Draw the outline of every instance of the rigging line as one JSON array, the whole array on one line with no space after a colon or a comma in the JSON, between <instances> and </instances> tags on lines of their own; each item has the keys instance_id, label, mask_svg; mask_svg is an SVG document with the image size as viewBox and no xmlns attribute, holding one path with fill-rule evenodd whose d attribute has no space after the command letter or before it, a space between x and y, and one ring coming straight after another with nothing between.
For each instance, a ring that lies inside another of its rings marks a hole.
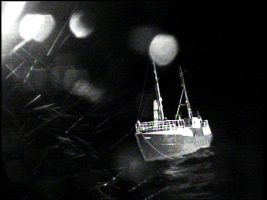
<instances>
[{"instance_id":1,"label":"rigging line","mask_svg":"<svg viewBox=\"0 0 267 200\"><path fill-rule=\"evenodd\" d=\"M60 45L59 45L57 49L59 49L65 44L67 40L71 37L72 33L69 33L63 40Z\"/></svg>"},{"instance_id":2,"label":"rigging line","mask_svg":"<svg viewBox=\"0 0 267 200\"><path fill-rule=\"evenodd\" d=\"M73 12L78 8L79 4L80 3L77 3L74 8L71 12L71 13L68 17L66 21L59 32L55 40L51 46L46 56L50 56L51 53L54 48L55 45L59 39L60 35L61 36L67 25L68 24Z\"/></svg>"},{"instance_id":3,"label":"rigging line","mask_svg":"<svg viewBox=\"0 0 267 200\"><path fill-rule=\"evenodd\" d=\"M157 100L159 104L160 118L163 119L165 118L164 115L162 102L162 98L160 93L159 80L157 73L155 61L152 58L153 64L152 62L153 66L153 69L155 77L155 86L157 98Z\"/></svg>"},{"instance_id":4,"label":"rigging line","mask_svg":"<svg viewBox=\"0 0 267 200\"><path fill-rule=\"evenodd\" d=\"M68 16L68 18L62 27L55 40L51 46L46 56L50 56L51 53L53 49L59 38L62 34L65 28L69 21L70 16L69 18Z\"/></svg>"},{"instance_id":5,"label":"rigging line","mask_svg":"<svg viewBox=\"0 0 267 200\"><path fill-rule=\"evenodd\" d=\"M154 148L154 144L153 146L147 139L146 140L143 133L141 133L141 134L143 138L147 143L150 147L151 145L151 149L152 148L157 152L163 156L169 159L173 160L174 158L168 156L161 152L155 147Z\"/></svg>"},{"instance_id":6,"label":"rigging line","mask_svg":"<svg viewBox=\"0 0 267 200\"><path fill-rule=\"evenodd\" d=\"M139 105L138 112L137 121L141 116L142 118L143 110L140 116L140 112L143 100L144 96L144 92L147 78L149 67L147 66L145 77L143 84L142 94L141 99Z\"/></svg>"},{"instance_id":7,"label":"rigging line","mask_svg":"<svg viewBox=\"0 0 267 200\"><path fill-rule=\"evenodd\" d=\"M176 120L178 117L181 105L182 99L184 94L184 90L183 88L179 102L178 108L177 111L175 118Z\"/></svg>"}]
</instances>

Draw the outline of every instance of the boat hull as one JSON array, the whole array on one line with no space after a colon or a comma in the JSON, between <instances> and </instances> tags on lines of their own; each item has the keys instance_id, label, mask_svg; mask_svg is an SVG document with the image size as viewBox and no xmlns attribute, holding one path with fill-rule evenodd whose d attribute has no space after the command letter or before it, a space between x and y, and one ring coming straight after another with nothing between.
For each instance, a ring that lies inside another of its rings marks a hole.
<instances>
[{"instance_id":1,"label":"boat hull","mask_svg":"<svg viewBox=\"0 0 267 200\"><path fill-rule=\"evenodd\" d=\"M202 128L185 128L185 130L179 129L181 130L165 131L152 132L144 133L136 133L136 138L140 149L145 160L146 161L151 161L167 159L173 159L188 154L192 153L196 151L201 148L205 148L210 146L212 141L212 134L209 132L203 135L203 131L205 133ZM180 134L186 131L192 133L191 135L189 134L186 135Z\"/></svg>"}]
</instances>

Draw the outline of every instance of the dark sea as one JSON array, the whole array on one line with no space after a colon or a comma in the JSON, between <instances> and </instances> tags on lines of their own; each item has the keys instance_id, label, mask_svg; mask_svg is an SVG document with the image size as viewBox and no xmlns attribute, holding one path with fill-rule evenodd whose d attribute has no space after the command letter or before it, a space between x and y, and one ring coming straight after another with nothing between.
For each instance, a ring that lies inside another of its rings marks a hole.
<instances>
[{"instance_id":1,"label":"dark sea","mask_svg":"<svg viewBox=\"0 0 267 200\"><path fill-rule=\"evenodd\" d=\"M39 164L38 173L32 173L30 178L24 170L20 167L24 164L12 161L4 163L5 173L2 179L4 195L6 199L29 200L37 199L40 200L69 200L73 199L84 200L119 199L125 200L129 199L140 200L180 200L219 199L223 200L230 199L263 199L263 167L262 146L230 146L226 144L221 144L210 148L202 149L194 153L172 161L147 162L143 161L141 154L134 141L130 141L121 145L97 163L93 162L93 158L88 157L83 154L74 156L69 160L64 160L62 155L55 149L45 155L51 159Z\"/></svg>"}]
</instances>

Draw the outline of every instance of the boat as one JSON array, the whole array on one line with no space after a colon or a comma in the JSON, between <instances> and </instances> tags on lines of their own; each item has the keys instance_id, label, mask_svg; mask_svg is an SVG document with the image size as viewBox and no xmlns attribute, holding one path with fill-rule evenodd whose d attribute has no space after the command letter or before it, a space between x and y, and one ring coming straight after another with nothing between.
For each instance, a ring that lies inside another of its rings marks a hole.
<instances>
[{"instance_id":1,"label":"boat","mask_svg":"<svg viewBox=\"0 0 267 200\"><path fill-rule=\"evenodd\" d=\"M140 122L138 119L135 125L135 136L140 150L145 161L170 160L176 159L195 152L200 149L210 147L213 137L208 120L203 120L199 113L195 116L193 115L186 88L183 71L181 67L179 67L179 72L182 90L177 111L173 120L169 120L164 116L162 100L160 93L159 82L155 62L153 62L153 69L155 77L155 83L156 99L153 103L153 121ZM182 114L181 109L183 106L187 108Z\"/></svg>"}]
</instances>

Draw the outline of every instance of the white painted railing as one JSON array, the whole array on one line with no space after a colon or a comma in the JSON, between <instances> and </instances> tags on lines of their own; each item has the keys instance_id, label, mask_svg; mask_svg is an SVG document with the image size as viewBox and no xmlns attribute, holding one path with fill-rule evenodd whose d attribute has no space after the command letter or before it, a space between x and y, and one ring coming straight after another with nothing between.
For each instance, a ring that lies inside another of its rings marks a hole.
<instances>
[{"instance_id":1,"label":"white painted railing","mask_svg":"<svg viewBox=\"0 0 267 200\"><path fill-rule=\"evenodd\" d=\"M192 127L192 121L190 120L165 120L163 121L159 121L141 122L137 122L136 125L136 131L140 133L141 132L151 132L162 131L173 130L177 130L178 128L191 127ZM208 120L201 120L201 126L204 127L208 125Z\"/></svg>"}]
</instances>

